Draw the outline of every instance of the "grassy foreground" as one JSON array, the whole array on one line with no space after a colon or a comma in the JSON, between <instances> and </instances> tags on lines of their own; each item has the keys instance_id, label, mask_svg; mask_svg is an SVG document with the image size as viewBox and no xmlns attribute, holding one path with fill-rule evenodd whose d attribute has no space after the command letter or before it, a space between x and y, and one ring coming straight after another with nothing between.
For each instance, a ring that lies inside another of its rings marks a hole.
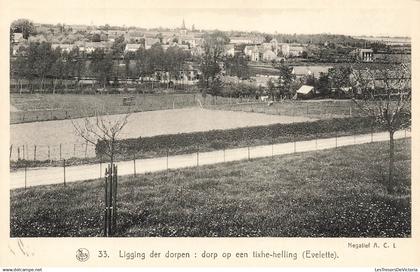
<instances>
[{"instance_id":1,"label":"grassy foreground","mask_svg":"<svg viewBox=\"0 0 420 272\"><path fill-rule=\"evenodd\" d=\"M396 191L392 196L385 192L386 163L388 146L386 142L345 147L319 152L313 152L179 170L145 175L121 177L119 182L118 201L118 236L203 236L324 237L411 237L411 214L410 139L396 140ZM69 236L101 236L103 221L103 180L91 180L69 184L65 188L61 185L42 186L11 191L11 211L10 224L12 237Z\"/></svg>"}]
</instances>

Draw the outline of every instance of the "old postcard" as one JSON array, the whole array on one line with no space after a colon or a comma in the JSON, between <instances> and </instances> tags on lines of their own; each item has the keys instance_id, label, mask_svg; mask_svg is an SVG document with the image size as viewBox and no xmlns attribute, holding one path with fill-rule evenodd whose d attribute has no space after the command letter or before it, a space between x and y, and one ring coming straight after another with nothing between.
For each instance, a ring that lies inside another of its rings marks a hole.
<instances>
[{"instance_id":1,"label":"old postcard","mask_svg":"<svg viewBox=\"0 0 420 272\"><path fill-rule=\"evenodd\" d=\"M419 1L343 1L339 0L291 1L114 1L31 1L1 1L1 104L0 267L13 270L27 268L40 271L46 267L143 266L205 266L366 267L376 271L417 271L420 265L418 154L416 123L418 95L413 91L419 85Z\"/></svg>"}]
</instances>

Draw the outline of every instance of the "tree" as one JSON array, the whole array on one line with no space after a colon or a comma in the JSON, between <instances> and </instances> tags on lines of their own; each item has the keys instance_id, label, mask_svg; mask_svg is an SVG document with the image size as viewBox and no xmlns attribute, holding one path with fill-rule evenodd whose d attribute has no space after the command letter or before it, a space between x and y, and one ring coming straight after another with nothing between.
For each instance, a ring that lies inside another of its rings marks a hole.
<instances>
[{"instance_id":1,"label":"tree","mask_svg":"<svg viewBox=\"0 0 420 272\"><path fill-rule=\"evenodd\" d=\"M248 62L245 55L243 54L237 54L232 57L227 57L225 62L226 66L227 73L232 76L236 76L240 78L248 78L249 76L249 71Z\"/></svg>"},{"instance_id":2,"label":"tree","mask_svg":"<svg viewBox=\"0 0 420 272\"><path fill-rule=\"evenodd\" d=\"M222 71L221 67L223 54L225 49L225 45L229 42L229 38L222 32L216 30L214 33L208 34L204 37L203 47L204 53L201 57L200 64L202 75L199 82L204 96L208 92L214 94L219 86L220 80L219 76L221 71Z\"/></svg>"},{"instance_id":3,"label":"tree","mask_svg":"<svg viewBox=\"0 0 420 272\"><path fill-rule=\"evenodd\" d=\"M114 57L120 57L123 55L125 48L126 44L125 40L124 35L121 35L117 37L111 47L111 52Z\"/></svg>"},{"instance_id":4,"label":"tree","mask_svg":"<svg viewBox=\"0 0 420 272\"><path fill-rule=\"evenodd\" d=\"M277 96L277 89L274 83L271 78L270 78L267 83L267 87L268 91L271 96L273 101L275 101L275 97Z\"/></svg>"},{"instance_id":5,"label":"tree","mask_svg":"<svg viewBox=\"0 0 420 272\"><path fill-rule=\"evenodd\" d=\"M99 42L101 41L101 37L100 34L96 33L92 35L91 41L94 42Z\"/></svg>"},{"instance_id":6,"label":"tree","mask_svg":"<svg viewBox=\"0 0 420 272\"><path fill-rule=\"evenodd\" d=\"M109 161L112 167L114 163L117 150L116 149L116 143L124 127L127 125L130 113L128 113L121 116L109 116L105 113L95 112L95 117L87 117L80 120L74 119L72 122L76 135L80 137L87 142L96 146L96 150L97 154L103 154L109 158Z\"/></svg>"},{"instance_id":7,"label":"tree","mask_svg":"<svg viewBox=\"0 0 420 272\"><path fill-rule=\"evenodd\" d=\"M388 131L390 139L389 142L389 152L388 177L386 186L388 193L392 193L394 189L394 134L397 130L410 126L411 120L411 71L404 63L395 67L384 68L372 70L368 69L353 70L351 76L351 80L354 90L354 95L353 100L358 107L368 116L374 117L377 124L383 127Z\"/></svg>"},{"instance_id":8,"label":"tree","mask_svg":"<svg viewBox=\"0 0 420 272\"><path fill-rule=\"evenodd\" d=\"M283 96L289 96L289 97L293 96L293 91L291 87L293 82L295 78L295 76L293 73L293 68L292 68L287 65L283 63L274 67L279 70L279 87L280 95Z\"/></svg>"},{"instance_id":9,"label":"tree","mask_svg":"<svg viewBox=\"0 0 420 272\"><path fill-rule=\"evenodd\" d=\"M330 69L329 70L329 76L331 80L331 84L333 88L339 88L350 87L351 85L350 80L350 76L352 73L352 68L348 66L340 66L342 67L337 67Z\"/></svg>"},{"instance_id":10,"label":"tree","mask_svg":"<svg viewBox=\"0 0 420 272\"><path fill-rule=\"evenodd\" d=\"M319 92L320 94L325 95L329 94L330 92L329 79L328 74L321 72L320 75L319 79L316 82L316 88Z\"/></svg>"},{"instance_id":11,"label":"tree","mask_svg":"<svg viewBox=\"0 0 420 272\"><path fill-rule=\"evenodd\" d=\"M35 33L35 27L32 21L31 21L27 19L18 19L14 21L13 21L11 25L11 29L12 29L14 33L22 33L24 39L28 39L29 37Z\"/></svg>"},{"instance_id":12,"label":"tree","mask_svg":"<svg viewBox=\"0 0 420 272\"><path fill-rule=\"evenodd\" d=\"M98 48L97 47L92 54L92 61L90 67L90 68L92 72L96 77L97 82L102 83L104 88L105 88L111 78L111 74L113 66L113 62L111 54L106 54L103 49Z\"/></svg>"}]
</instances>

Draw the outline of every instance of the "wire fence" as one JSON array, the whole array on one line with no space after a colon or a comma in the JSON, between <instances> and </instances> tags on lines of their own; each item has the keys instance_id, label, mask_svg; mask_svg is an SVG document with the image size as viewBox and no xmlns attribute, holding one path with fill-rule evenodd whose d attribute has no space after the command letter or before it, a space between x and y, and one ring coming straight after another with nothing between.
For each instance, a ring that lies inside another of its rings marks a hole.
<instances>
[{"instance_id":1,"label":"wire fence","mask_svg":"<svg viewBox=\"0 0 420 272\"><path fill-rule=\"evenodd\" d=\"M317 138L309 140L265 145L240 147L240 148L223 149L214 151L202 151L197 146L197 151L193 153L178 155L173 154L168 148L166 156L146 159L138 159L134 156L132 160L117 162L119 171L119 175L132 175L190 167L197 167L205 165L243 160L249 160L260 158L301 152L314 151L336 148L344 146L389 140L389 134L386 132L373 133L345 136L338 136L327 138ZM66 159L62 159L61 167L33 168L25 167L17 171L11 171L11 188L18 188L48 184L56 184L84 180L100 178L104 176L105 163L101 161L102 162L94 164L67 166ZM394 136L395 139L401 139L411 137L411 132L409 129L397 131Z\"/></svg>"},{"instance_id":2,"label":"wire fence","mask_svg":"<svg viewBox=\"0 0 420 272\"><path fill-rule=\"evenodd\" d=\"M21 145L10 145L9 152L9 160L13 162L21 160L34 161L60 161L64 159L77 158L91 158L96 156L95 149L95 145L86 142L84 143L66 143L54 145L27 145L29 144Z\"/></svg>"}]
</instances>

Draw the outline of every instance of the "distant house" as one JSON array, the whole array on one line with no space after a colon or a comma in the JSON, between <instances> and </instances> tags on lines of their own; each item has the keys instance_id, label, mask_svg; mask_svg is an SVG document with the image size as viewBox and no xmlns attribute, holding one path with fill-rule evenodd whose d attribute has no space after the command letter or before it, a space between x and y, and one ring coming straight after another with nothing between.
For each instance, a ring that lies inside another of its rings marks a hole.
<instances>
[{"instance_id":1,"label":"distant house","mask_svg":"<svg viewBox=\"0 0 420 272\"><path fill-rule=\"evenodd\" d=\"M204 49L200 46L195 46L197 47L193 47L191 50L191 55L194 56L202 56L204 53Z\"/></svg>"},{"instance_id":2,"label":"distant house","mask_svg":"<svg viewBox=\"0 0 420 272\"><path fill-rule=\"evenodd\" d=\"M232 56L232 58L235 54L235 49L234 44L228 44L224 46L226 47L225 48L224 55L227 56Z\"/></svg>"},{"instance_id":3,"label":"distant house","mask_svg":"<svg viewBox=\"0 0 420 272\"><path fill-rule=\"evenodd\" d=\"M374 56L373 51L372 49L356 49L350 53L353 55L355 55L358 60L365 62L371 62L374 60Z\"/></svg>"},{"instance_id":4,"label":"distant house","mask_svg":"<svg viewBox=\"0 0 420 272\"><path fill-rule=\"evenodd\" d=\"M256 61L254 62L260 61L260 48L256 45L252 45L254 46L245 46L244 50L244 54L252 61Z\"/></svg>"},{"instance_id":5,"label":"distant house","mask_svg":"<svg viewBox=\"0 0 420 272\"><path fill-rule=\"evenodd\" d=\"M130 52L136 52L139 48L144 47L140 44L126 44L126 46L124 50L125 53Z\"/></svg>"},{"instance_id":6,"label":"distant house","mask_svg":"<svg viewBox=\"0 0 420 272\"><path fill-rule=\"evenodd\" d=\"M109 51L111 45L105 42L86 42L84 43L79 43L79 50L88 54L90 54L97 49L102 49L105 51Z\"/></svg>"},{"instance_id":7,"label":"distant house","mask_svg":"<svg viewBox=\"0 0 420 272\"><path fill-rule=\"evenodd\" d=\"M292 72L297 78L299 78L307 76L312 76L318 80L321 74L322 73L327 74L329 70L330 69L334 67L330 66L294 66Z\"/></svg>"},{"instance_id":8,"label":"distant house","mask_svg":"<svg viewBox=\"0 0 420 272\"><path fill-rule=\"evenodd\" d=\"M68 53L73 50L74 47L75 49L75 45L73 44L52 44L51 47L54 51L57 48L61 48L62 52L66 52Z\"/></svg>"},{"instance_id":9,"label":"distant house","mask_svg":"<svg viewBox=\"0 0 420 272\"><path fill-rule=\"evenodd\" d=\"M235 44L252 44L253 42L252 40L244 37L232 37L234 38L230 38L230 43Z\"/></svg>"},{"instance_id":10,"label":"distant house","mask_svg":"<svg viewBox=\"0 0 420 272\"><path fill-rule=\"evenodd\" d=\"M293 57L297 57L302 56L304 49L304 47L300 46L290 46L289 49L288 55L286 56Z\"/></svg>"},{"instance_id":11,"label":"distant house","mask_svg":"<svg viewBox=\"0 0 420 272\"><path fill-rule=\"evenodd\" d=\"M15 44L20 42L24 40L23 35L22 33L13 33L13 43L15 43Z\"/></svg>"},{"instance_id":12,"label":"distant house","mask_svg":"<svg viewBox=\"0 0 420 272\"><path fill-rule=\"evenodd\" d=\"M145 38L145 49L149 49L153 46L152 45L160 43L160 40L157 38Z\"/></svg>"},{"instance_id":13,"label":"distant house","mask_svg":"<svg viewBox=\"0 0 420 272\"><path fill-rule=\"evenodd\" d=\"M298 99L306 99L311 98L313 97L315 93L314 88L313 86L306 85L302 85L296 92L295 98Z\"/></svg>"},{"instance_id":14,"label":"distant house","mask_svg":"<svg viewBox=\"0 0 420 272\"><path fill-rule=\"evenodd\" d=\"M262 55L263 62L264 61L270 62L277 59L277 56L272 50L268 49L267 51L266 49Z\"/></svg>"}]
</instances>

